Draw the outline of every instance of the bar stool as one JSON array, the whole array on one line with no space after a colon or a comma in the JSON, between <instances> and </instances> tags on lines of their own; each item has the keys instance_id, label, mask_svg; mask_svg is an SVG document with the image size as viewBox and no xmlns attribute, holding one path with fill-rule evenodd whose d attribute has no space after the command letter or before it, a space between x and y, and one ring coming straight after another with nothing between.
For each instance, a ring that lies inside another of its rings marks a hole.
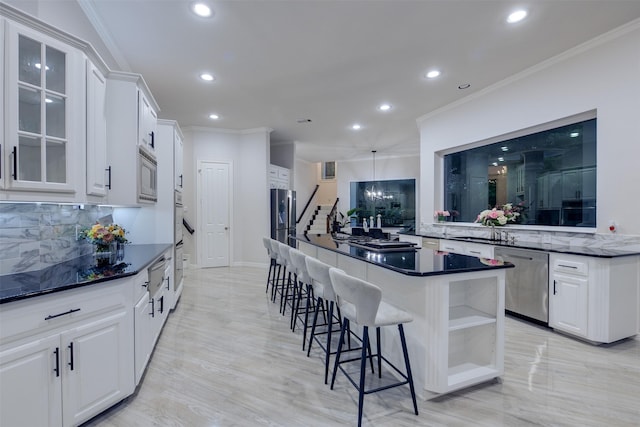
<instances>
[{"instance_id":1,"label":"bar stool","mask_svg":"<svg viewBox=\"0 0 640 427\"><path fill-rule=\"evenodd\" d=\"M334 308L335 296L329 273L331 266L313 257L306 257L306 263L307 271L311 279L311 285L313 296L316 300L314 313L308 347L307 356L309 356L314 338L325 353L325 364L324 383L327 385L330 359L331 351L331 344L334 314ZM317 321L320 308L323 307L323 312L328 311L328 315L325 315L325 322L327 327L325 344L321 343L317 337L316 328L318 326ZM339 325L341 324L339 308L336 307L338 312L337 320ZM324 307L328 303L328 310Z\"/></svg>"},{"instance_id":2,"label":"bar stool","mask_svg":"<svg viewBox=\"0 0 640 427\"><path fill-rule=\"evenodd\" d=\"M280 310L283 316L286 314L287 305L291 306L292 314L291 312L290 328L293 329L293 324L294 314L298 289L297 279L298 273L296 266L292 263L290 253L293 248L283 243L279 242L279 251L282 256L283 261L287 271L286 278L283 277L284 282L284 288L281 293L280 306Z\"/></svg>"},{"instance_id":3,"label":"bar stool","mask_svg":"<svg viewBox=\"0 0 640 427\"><path fill-rule=\"evenodd\" d=\"M338 368L342 371L358 391L359 395L358 410L358 426L361 426L363 410L364 395L408 384L410 389L415 414L418 415L416 399L403 325L413 320L412 316L408 313L382 301L382 292L380 288L366 281L353 277L338 269L332 267L329 272L331 280L343 318L341 332L332 376L331 389L333 389ZM365 390L366 350L369 339L369 327L376 328L377 347L377 354L368 357L377 357L378 363L378 377L381 378L381 369L383 360L401 376L404 380L381 386L376 388ZM360 360L360 372L359 383L355 382L341 364L354 361L359 359L340 360L345 332L351 322L363 327L362 338L363 342ZM380 333L380 327L397 324L405 363L406 374L402 372L381 354Z\"/></svg>"},{"instance_id":4,"label":"bar stool","mask_svg":"<svg viewBox=\"0 0 640 427\"><path fill-rule=\"evenodd\" d=\"M280 248L281 243L274 239L270 239L271 246L272 250L272 255L276 256L276 260L277 270L274 277L274 284L272 287L272 292L271 296L272 302L275 302L278 292L282 294L284 290L286 274L286 270L285 259L281 253ZM280 311L283 309L280 307Z\"/></svg>"},{"instance_id":5,"label":"bar stool","mask_svg":"<svg viewBox=\"0 0 640 427\"><path fill-rule=\"evenodd\" d=\"M268 293L269 285L273 288L275 285L275 277L277 262L277 254L274 254L271 244L271 239L267 237L263 236L262 241L270 260L269 272L268 273L266 285L266 293Z\"/></svg>"},{"instance_id":6,"label":"bar stool","mask_svg":"<svg viewBox=\"0 0 640 427\"><path fill-rule=\"evenodd\" d=\"M303 344L302 349L305 350L307 331L309 324L308 320L309 316L309 308L315 305L311 284L312 280L308 273L306 263L307 255L295 248L290 248L289 253L291 261L296 271L296 281L294 294L296 295L294 308L291 313L292 319L292 330L294 331L299 317L304 313L303 324ZM300 304L304 296L305 298L305 305L302 313Z\"/></svg>"}]
</instances>

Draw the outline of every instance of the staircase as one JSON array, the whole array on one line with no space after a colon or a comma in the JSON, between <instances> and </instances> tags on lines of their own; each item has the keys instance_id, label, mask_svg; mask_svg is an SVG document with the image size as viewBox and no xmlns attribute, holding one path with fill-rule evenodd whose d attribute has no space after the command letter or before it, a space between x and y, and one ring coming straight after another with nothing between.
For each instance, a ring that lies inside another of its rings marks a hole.
<instances>
[{"instance_id":1,"label":"staircase","mask_svg":"<svg viewBox=\"0 0 640 427\"><path fill-rule=\"evenodd\" d=\"M327 234L327 216L331 213L332 205L320 205L316 207L316 208L307 226L306 234Z\"/></svg>"}]
</instances>

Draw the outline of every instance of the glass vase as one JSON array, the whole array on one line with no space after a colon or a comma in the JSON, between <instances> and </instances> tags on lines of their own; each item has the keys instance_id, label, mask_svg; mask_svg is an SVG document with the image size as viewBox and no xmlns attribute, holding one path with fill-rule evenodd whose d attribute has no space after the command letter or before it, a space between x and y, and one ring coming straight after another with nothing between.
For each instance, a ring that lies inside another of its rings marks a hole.
<instances>
[{"instance_id":1,"label":"glass vase","mask_svg":"<svg viewBox=\"0 0 640 427\"><path fill-rule=\"evenodd\" d=\"M116 262L117 254L117 242L110 242L112 243L99 244L95 244L95 249L94 256L97 267L103 267L114 264Z\"/></svg>"}]
</instances>

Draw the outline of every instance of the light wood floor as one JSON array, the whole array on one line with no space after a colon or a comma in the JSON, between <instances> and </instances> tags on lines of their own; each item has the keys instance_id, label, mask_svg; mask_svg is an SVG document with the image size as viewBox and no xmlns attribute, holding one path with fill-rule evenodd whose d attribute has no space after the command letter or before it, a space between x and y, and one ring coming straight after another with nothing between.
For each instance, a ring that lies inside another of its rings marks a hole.
<instances>
[{"instance_id":1,"label":"light wood floor","mask_svg":"<svg viewBox=\"0 0 640 427\"><path fill-rule=\"evenodd\" d=\"M301 331L291 332L285 319L265 295L266 268L186 269L185 289L176 309L169 317L137 393L89 422L87 426L341 426L356 425L358 395L343 375L338 375L334 391L323 383L322 353L315 346L309 359L301 349ZM365 397L363 426L640 426L640 339L628 339L609 346L594 346L512 318L506 318L505 374L501 379L428 401L419 402L420 416L413 415L408 388L401 387Z\"/></svg>"}]
</instances>

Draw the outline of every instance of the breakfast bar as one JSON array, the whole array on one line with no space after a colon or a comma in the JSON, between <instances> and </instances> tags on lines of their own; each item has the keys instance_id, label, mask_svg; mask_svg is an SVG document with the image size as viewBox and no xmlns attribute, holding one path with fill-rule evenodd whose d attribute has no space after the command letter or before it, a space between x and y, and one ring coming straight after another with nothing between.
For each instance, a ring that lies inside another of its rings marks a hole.
<instances>
[{"instance_id":1,"label":"breakfast bar","mask_svg":"<svg viewBox=\"0 0 640 427\"><path fill-rule=\"evenodd\" d=\"M367 240L337 235L300 235L296 237L298 248L306 254L345 271L349 274L377 285L382 289L384 300L411 313L415 319L405 327L417 395L425 399L447 393L500 377L504 372L504 304L505 272L512 264L493 260L446 253L426 248L417 248L409 244L395 244L382 240ZM389 354L393 363L402 363L402 357L390 337L386 340L382 330L382 349Z\"/></svg>"}]
</instances>

